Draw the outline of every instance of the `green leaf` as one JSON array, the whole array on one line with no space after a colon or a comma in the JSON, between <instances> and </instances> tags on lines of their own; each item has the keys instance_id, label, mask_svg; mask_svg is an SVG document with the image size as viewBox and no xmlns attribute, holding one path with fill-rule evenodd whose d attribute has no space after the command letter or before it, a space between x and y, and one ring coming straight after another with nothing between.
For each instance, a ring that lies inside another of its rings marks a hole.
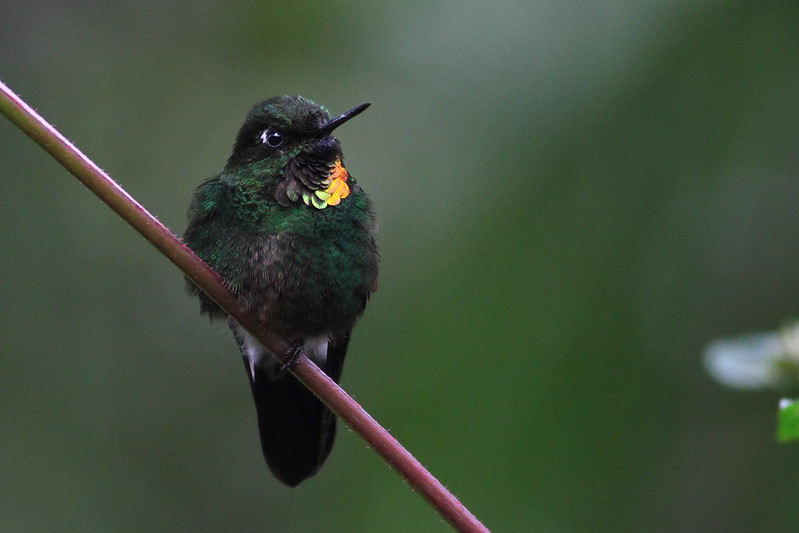
<instances>
[{"instance_id":1,"label":"green leaf","mask_svg":"<svg viewBox=\"0 0 799 533\"><path fill-rule=\"evenodd\" d=\"M793 399L781 399L779 406L777 438L781 443L799 440L799 400Z\"/></svg>"}]
</instances>

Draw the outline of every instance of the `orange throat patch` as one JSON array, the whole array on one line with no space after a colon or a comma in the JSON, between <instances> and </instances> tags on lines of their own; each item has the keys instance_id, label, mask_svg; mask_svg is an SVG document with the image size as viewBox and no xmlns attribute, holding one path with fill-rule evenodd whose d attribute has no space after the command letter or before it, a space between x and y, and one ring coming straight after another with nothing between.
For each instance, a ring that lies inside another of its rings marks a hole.
<instances>
[{"instance_id":1,"label":"orange throat patch","mask_svg":"<svg viewBox=\"0 0 799 533\"><path fill-rule=\"evenodd\" d=\"M351 191L347 183L348 177L348 172L342 165L340 160L337 160L335 166L330 175L331 181L331 185L324 191L331 195L326 201L328 205L338 205L342 199L347 197Z\"/></svg>"},{"instance_id":2,"label":"orange throat patch","mask_svg":"<svg viewBox=\"0 0 799 533\"><path fill-rule=\"evenodd\" d=\"M347 183L348 177L348 173L339 160L337 160L334 167L328 177L330 184L325 190L320 189L312 192L307 192L303 194L303 200L306 205L312 206L318 209L323 209L329 205L333 206L337 205L350 194L350 189Z\"/></svg>"}]
</instances>

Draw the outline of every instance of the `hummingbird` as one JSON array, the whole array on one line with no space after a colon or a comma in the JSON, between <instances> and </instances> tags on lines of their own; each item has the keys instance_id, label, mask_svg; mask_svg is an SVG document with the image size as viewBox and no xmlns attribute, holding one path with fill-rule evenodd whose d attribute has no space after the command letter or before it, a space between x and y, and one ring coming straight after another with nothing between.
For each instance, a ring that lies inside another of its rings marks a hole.
<instances>
[{"instance_id":1,"label":"hummingbird","mask_svg":"<svg viewBox=\"0 0 799 533\"><path fill-rule=\"evenodd\" d=\"M201 183L194 193L188 211L188 225L183 237L185 243L223 278L244 309L267 329L290 342L291 357L308 356L334 381L339 382L351 332L377 285L379 255L376 242L376 224L372 204L364 190L345 168L341 146L333 131L369 107L367 102L333 118L326 108L304 97L283 95L262 101L253 107L239 130L231 154L221 173ZM213 318L226 319L241 352L255 404L262 451L269 469L281 482L293 487L317 473L330 452L337 427L334 414L290 373L261 343L224 312L206 295L187 279L187 291L200 300L201 312Z\"/></svg>"}]
</instances>

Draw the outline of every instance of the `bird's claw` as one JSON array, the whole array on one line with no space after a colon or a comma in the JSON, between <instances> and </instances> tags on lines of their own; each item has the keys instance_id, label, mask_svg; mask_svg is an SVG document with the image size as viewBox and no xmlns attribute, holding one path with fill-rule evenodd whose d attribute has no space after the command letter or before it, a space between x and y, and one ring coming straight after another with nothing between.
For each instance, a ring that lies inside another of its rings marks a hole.
<instances>
[{"instance_id":1,"label":"bird's claw","mask_svg":"<svg viewBox=\"0 0 799 533\"><path fill-rule=\"evenodd\" d=\"M291 343L289 347L283 352L283 360L285 361L280 370L291 370L296 366L304 355L303 350L303 345L297 341Z\"/></svg>"}]
</instances>

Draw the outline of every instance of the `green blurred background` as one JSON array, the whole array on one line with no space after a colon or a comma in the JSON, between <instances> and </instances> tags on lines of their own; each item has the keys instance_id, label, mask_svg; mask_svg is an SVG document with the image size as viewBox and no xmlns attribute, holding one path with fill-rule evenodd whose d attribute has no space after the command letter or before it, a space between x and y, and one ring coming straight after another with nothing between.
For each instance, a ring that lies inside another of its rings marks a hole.
<instances>
[{"instance_id":1,"label":"green blurred background","mask_svg":"<svg viewBox=\"0 0 799 533\"><path fill-rule=\"evenodd\" d=\"M799 449L773 442L777 392L743 393L724 389L704 374L700 355L708 339L743 331L772 329L799 310L799 12L795 2L648 1L430 2L9 2L0 11L0 76L173 230L183 232L189 195L201 180L221 170L244 114L258 100L281 93L304 94L338 113L366 100L375 105L339 132L350 169L376 201L383 259L380 286L355 334L342 384L494 531L795 531L799 522ZM320 475L292 491L272 479L261 459L251 398L236 349L224 325L201 319L175 268L6 120L0 120L2 175L0 243L0 531L179 531L372 532L447 531L447 527L356 435L344 430Z\"/></svg>"}]
</instances>

